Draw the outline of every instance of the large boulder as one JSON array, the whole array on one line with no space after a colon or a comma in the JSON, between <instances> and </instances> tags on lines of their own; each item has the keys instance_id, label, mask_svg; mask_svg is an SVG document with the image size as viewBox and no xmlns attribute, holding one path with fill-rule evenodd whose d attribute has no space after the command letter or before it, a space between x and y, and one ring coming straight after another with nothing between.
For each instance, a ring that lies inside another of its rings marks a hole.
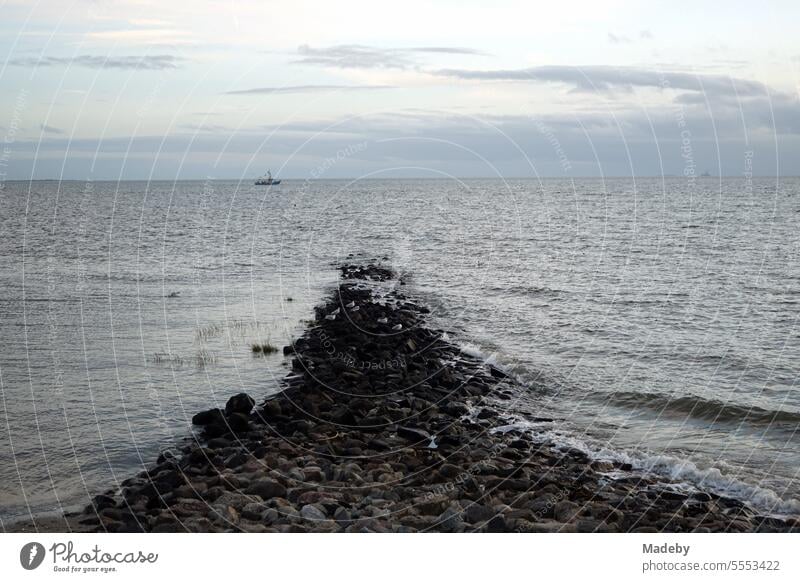
<instances>
[{"instance_id":1,"label":"large boulder","mask_svg":"<svg viewBox=\"0 0 800 582\"><path fill-rule=\"evenodd\" d=\"M192 423L195 425L205 426L215 424L219 424L224 422L223 410L217 408L199 412L192 417Z\"/></svg>"},{"instance_id":2,"label":"large boulder","mask_svg":"<svg viewBox=\"0 0 800 582\"><path fill-rule=\"evenodd\" d=\"M248 415L251 412L255 405L254 399L245 393L240 393L230 398L227 402L225 408L225 413L229 415L235 413L240 413Z\"/></svg>"}]
</instances>

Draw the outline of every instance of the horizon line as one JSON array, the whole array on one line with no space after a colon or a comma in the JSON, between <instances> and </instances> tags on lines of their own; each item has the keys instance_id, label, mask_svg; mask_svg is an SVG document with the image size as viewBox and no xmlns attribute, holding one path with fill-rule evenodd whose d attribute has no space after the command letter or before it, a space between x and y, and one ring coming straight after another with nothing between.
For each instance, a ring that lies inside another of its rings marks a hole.
<instances>
[{"instance_id":1,"label":"horizon line","mask_svg":"<svg viewBox=\"0 0 800 582\"><path fill-rule=\"evenodd\" d=\"M545 179L582 180L591 179L598 180L621 179L680 179L688 181L701 179L705 180L714 179L756 179L775 178L779 179L800 178L800 174L785 175L781 174L755 174L748 176L741 174L735 174L684 176L677 174L654 175L648 174L640 175L618 175L596 176L589 175L573 176L558 176L554 175L532 176L458 176L446 177L436 176L368 177L364 178L352 177L323 178L297 177L281 177L280 180L303 182L345 181L417 180L540 180ZM258 179L255 177L242 178L224 177L207 177L169 178L127 178L121 179L101 178L8 178L0 181L0 190L3 183L14 182L184 182L209 181L239 181L244 182Z\"/></svg>"}]
</instances>

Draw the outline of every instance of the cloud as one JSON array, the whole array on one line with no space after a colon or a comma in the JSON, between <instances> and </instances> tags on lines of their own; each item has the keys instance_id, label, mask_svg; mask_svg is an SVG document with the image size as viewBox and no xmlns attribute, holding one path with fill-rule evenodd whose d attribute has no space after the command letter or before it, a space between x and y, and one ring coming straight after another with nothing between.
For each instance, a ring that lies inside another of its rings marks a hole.
<instances>
[{"instance_id":1,"label":"cloud","mask_svg":"<svg viewBox=\"0 0 800 582\"><path fill-rule=\"evenodd\" d=\"M34 57L24 57L13 59L9 63L15 66L34 67L75 66L97 69L148 70L155 70L174 69L180 66L184 59L173 55L161 54L159 55L107 56L95 55L81 55L73 57L56 57L52 56Z\"/></svg>"},{"instance_id":2,"label":"cloud","mask_svg":"<svg viewBox=\"0 0 800 582\"><path fill-rule=\"evenodd\" d=\"M625 36L621 35L617 35L613 33L609 32L608 35L608 40L613 44L617 44L630 43L631 39Z\"/></svg>"},{"instance_id":3,"label":"cloud","mask_svg":"<svg viewBox=\"0 0 800 582\"><path fill-rule=\"evenodd\" d=\"M425 54L437 54L481 56L486 54L470 48L460 47L436 46L401 48L381 48L355 44L349 44L321 48L317 48L306 45L299 46L297 50L298 59L291 61L295 64L303 64L347 69L352 68L381 69L406 69L418 65L417 56Z\"/></svg>"},{"instance_id":4,"label":"cloud","mask_svg":"<svg viewBox=\"0 0 800 582\"><path fill-rule=\"evenodd\" d=\"M654 38L652 33L649 29L644 29L640 31L640 38L646 40L650 40Z\"/></svg>"},{"instance_id":5,"label":"cloud","mask_svg":"<svg viewBox=\"0 0 800 582\"><path fill-rule=\"evenodd\" d=\"M397 87L385 85L300 85L298 86L282 86L253 88L249 89L228 91L226 94L235 95L283 94L304 93L338 91L359 91L364 90L368 91L375 90L395 89Z\"/></svg>"},{"instance_id":6,"label":"cloud","mask_svg":"<svg viewBox=\"0 0 800 582\"><path fill-rule=\"evenodd\" d=\"M56 175L80 179L86 176L136 179L152 175L163 179L206 177L211 164L217 177L251 178L263 167L282 167L282 177L304 177L341 151L366 142L356 155L337 162L325 176L343 178L374 172L394 172L398 167L417 168L409 174L419 176L439 172L459 176L490 176L496 171L506 176L563 176L682 175L686 167L685 150L686 138L691 140L693 162L698 172L707 169L727 175L742 175L746 159L752 159L754 174L792 173L800 150L800 111L795 100L781 98L767 102L766 98L745 99L741 110L731 106L684 106L679 124L674 103L645 109L620 107L613 111L591 111L522 115L466 116L437 111L402 111L344 118L331 118L228 130L221 126L184 126L181 132L165 135L144 135L70 139L66 136L45 136L41 139L18 140L8 171L10 177L46 177Z\"/></svg>"},{"instance_id":7,"label":"cloud","mask_svg":"<svg viewBox=\"0 0 800 582\"><path fill-rule=\"evenodd\" d=\"M217 177L254 177L254 151L263 166L287 164L280 173L286 177L305 177L323 162L355 144L365 143L369 146L335 165L327 177L347 177L408 167L419 168L418 176L430 170L460 176L494 175L495 169L506 176L565 175L562 156L569 161L571 176L684 174L685 129L691 131L692 156L698 171L708 169L728 175L742 175L746 153L753 152L754 174L771 174L791 168L800 151L800 112L788 102L777 109L775 126L758 99L752 99L743 114L731 107L713 111L713 116L701 107L685 107L684 126L678 124L672 106L654 108L647 111L623 108L615 112L581 112L535 116L505 115L476 117L436 112L400 112L340 119L332 118L266 127L248 127L246 131L196 131L188 131L166 135L117 136L98 139L56 136L20 141L8 175L30 176L34 168L37 176L60 175L62 166L66 163L65 176L80 178L84 175L136 178L147 176L192 178L207 175L209 163L213 163Z\"/></svg>"},{"instance_id":8,"label":"cloud","mask_svg":"<svg viewBox=\"0 0 800 582\"><path fill-rule=\"evenodd\" d=\"M760 82L724 76L683 72L667 72L634 67L618 67L598 65L586 66L560 66L556 65L504 70L474 70L446 69L434 71L433 75L476 81L506 81L555 82L570 85L577 91L607 91L613 89L630 89L634 87L645 87L699 91L711 94L765 95L768 88Z\"/></svg>"},{"instance_id":9,"label":"cloud","mask_svg":"<svg viewBox=\"0 0 800 582\"><path fill-rule=\"evenodd\" d=\"M408 52L425 53L436 53L460 55L486 56L486 53L474 49L462 47L415 47L407 49L395 49L398 50L404 50Z\"/></svg>"},{"instance_id":10,"label":"cloud","mask_svg":"<svg viewBox=\"0 0 800 582\"><path fill-rule=\"evenodd\" d=\"M51 134L60 135L64 134L64 131L58 128L51 126L49 126L44 124L40 124L40 128L42 132Z\"/></svg>"},{"instance_id":11,"label":"cloud","mask_svg":"<svg viewBox=\"0 0 800 582\"><path fill-rule=\"evenodd\" d=\"M170 45L185 44L195 44L196 41L192 40L188 31L175 29L140 28L136 29L125 28L120 30L104 30L88 32L85 34L85 38L90 41L95 41L145 45L150 46L154 44Z\"/></svg>"}]
</instances>

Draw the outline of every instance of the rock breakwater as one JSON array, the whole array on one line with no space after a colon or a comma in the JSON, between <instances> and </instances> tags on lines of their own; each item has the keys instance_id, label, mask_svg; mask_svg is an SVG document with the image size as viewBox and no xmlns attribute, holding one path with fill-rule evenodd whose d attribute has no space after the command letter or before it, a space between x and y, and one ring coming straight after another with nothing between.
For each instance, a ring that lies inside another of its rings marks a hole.
<instances>
[{"instance_id":1,"label":"rock breakwater","mask_svg":"<svg viewBox=\"0 0 800 582\"><path fill-rule=\"evenodd\" d=\"M427 308L408 297L394 272L377 264L341 266L342 282L325 303L316 308L314 324L284 352L293 367L282 392L259 403L245 393L232 397L224 408L196 413L197 434L175 453L163 453L152 468L124 482L120 490L101 495L70 523L98 531L208 532L221 531L276 532L574 532L789 531L797 522L763 516L740 502L704 492L682 493L661 478L634 472L625 464L593 461L582 452L539 443L520 430L494 430L503 423L500 402L511 400L520 388L504 372L462 352L426 322Z\"/></svg>"}]
</instances>

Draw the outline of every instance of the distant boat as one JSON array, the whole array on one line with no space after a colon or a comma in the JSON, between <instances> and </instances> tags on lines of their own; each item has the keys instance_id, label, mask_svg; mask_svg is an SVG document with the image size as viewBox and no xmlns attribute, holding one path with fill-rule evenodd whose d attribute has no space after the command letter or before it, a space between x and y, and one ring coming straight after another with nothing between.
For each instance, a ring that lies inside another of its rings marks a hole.
<instances>
[{"instance_id":1,"label":"distant boat","mask_svg":"<svg viewBox=\"0 0 800 582\"><path fill-rule=\"evenodd\" d=\"M276 185L280 184L281 180L272 178L271 171L268 170L266 174L255 181L255 185Z\"/></svg>"}]
</instances>

